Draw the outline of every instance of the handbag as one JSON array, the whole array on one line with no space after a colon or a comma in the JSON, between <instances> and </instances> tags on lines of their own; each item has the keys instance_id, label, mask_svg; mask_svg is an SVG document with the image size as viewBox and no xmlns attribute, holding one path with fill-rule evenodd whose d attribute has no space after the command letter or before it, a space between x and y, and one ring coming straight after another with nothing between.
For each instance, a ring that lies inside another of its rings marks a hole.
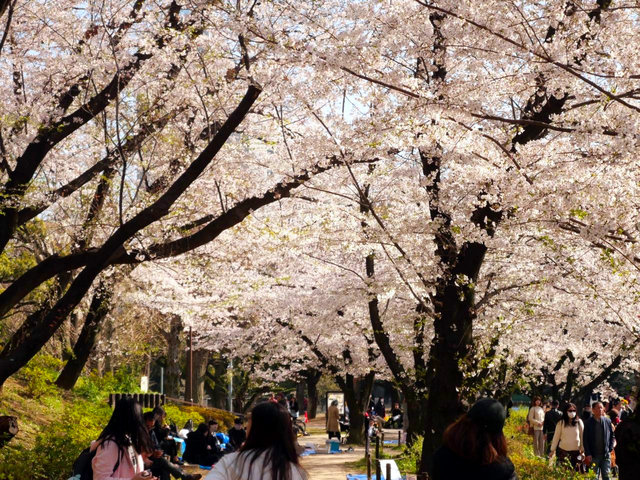
<instances>
[{"instance_id":1,"label":"handbag","mask_svg":"<svg viewBox=\"0 0 640 480\"><path fill-rule=\"evenodd\" d=\"M530 425L529 426L528 431L528 435L533 436L534 434L534 427Z\"/></svg>"}]
</instances>

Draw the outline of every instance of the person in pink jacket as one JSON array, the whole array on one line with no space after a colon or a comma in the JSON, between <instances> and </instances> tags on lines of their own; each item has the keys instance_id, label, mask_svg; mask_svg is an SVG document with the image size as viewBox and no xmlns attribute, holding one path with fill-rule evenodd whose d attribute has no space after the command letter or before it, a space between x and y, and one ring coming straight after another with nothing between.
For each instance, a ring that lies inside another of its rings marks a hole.
<instances>
[{"instance_id":1,"label":"person in pink jacket","mask_svg":"<svg viewBox=\"0 0 640 480\"><path fill-rule=\"evenodd\" d=\"M112 416L107 425L96 441L92 442L91 449L97 453L92 461L93 480L158 480L151 476L149 471L145 470L143 455L147 455L152 451L150 437L142 416L142 409L139 403L132 398L124 398L117 402Z\"/></svg>"}]
</instances>

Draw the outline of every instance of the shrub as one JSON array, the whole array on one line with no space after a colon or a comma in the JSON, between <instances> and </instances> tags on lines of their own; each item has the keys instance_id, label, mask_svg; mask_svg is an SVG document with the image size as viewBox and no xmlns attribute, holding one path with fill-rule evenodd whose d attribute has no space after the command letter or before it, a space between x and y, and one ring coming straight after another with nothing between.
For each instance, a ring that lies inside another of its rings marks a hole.
<instances>
[{"instance_id":1,"label":"shrub","mask_svg":"<svg viewBox=\"0 0 640 480\"><path fill-rule=\"evenodd\" d=\"M122 368L113 373L109 372L101 376L94 370L88 376L80 378L77 385L74 389L75 393L83 398L97 402L103 402L107 400L109 394L114 393L138 393L140 388L137 374L128 368Z\"/></svg>"},{"instance_id":2,"label":"shrub","mask_svg":"<svg viewBox=\"0 0 640 480\"><path fill-rule=\"evenodd\" d=\"M219 424L219 431L225 431L229 429L233 426L236 416L232 413L222 410L211 408L196 406L184 406L179 408L184 412L199 414L205 421L216 420Z\"/></svg>"},{"instance_id":3,"label":"shrub","mask_svg":"<svg viewBox=\"0 0 640 480\"><path fill-rule=\"evenodd\" d=\"M34 357L20 372L20 377L26 381L27 391L28 395L34 398L40 398L56 394L57 388L54 383L58 376L63 366L63 362L55 357L49 355L41 354Z\"/></svg>"},{"instance_id":4,"label":"shrub","mask_svg":"<svg viewBox=\"0 0 640 480\"><path fill-rule=\"evenodd\" d=\"M182 429L186 423L190 420L192 420L194 425L194 429L201 423L205 422L205 418L197 412L191 412L185 411L180 407L172 405L165 405L163 407L167 414L166 422L172 421L177 425L178 430Z\"/></svg>"},{"instance_id":5,"label":"shrub","mask_svg":"<svg viewBox=\"0 0 640 480\"><path fill-rule=\"evenodd\" d=\"M8 445L0 451L0 480L14 480L26 478L37 480L65 480L69 478L73 463L82 450L90 445L91 441L96 439L106 424L111 415L111 408L107 405L78 400L72 406L68 406L63 412L61 418L48 426L45 432L39 434L36 438L35 445L30 449L17 445Z\"/></svg>"}]
</instances>

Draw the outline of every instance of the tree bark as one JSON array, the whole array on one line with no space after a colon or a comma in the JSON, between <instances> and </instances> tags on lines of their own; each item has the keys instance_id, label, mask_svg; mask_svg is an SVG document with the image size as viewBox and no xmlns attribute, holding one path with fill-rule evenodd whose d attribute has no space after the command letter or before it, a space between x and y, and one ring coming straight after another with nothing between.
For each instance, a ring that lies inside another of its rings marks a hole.
<instances>
[{"instance_id":1,"label":"tree bark","mask_svg":"<svg viewBox=\"0 0 640 480\"><path fill-rule=\"evenodd\" d=\"M98 335L110 310L111 301L113 296L113 285L108 285L101 281L95 292L91 303L81 332L75 344L73 351L73 355L66 364L55 383L61 388L68 390L73 389L87 362L91 353L95 346Z\"/></svg>"},{"instance_id":2,"label":"tree bark","mask_svg":"<svg viewBox=\"0 0 640 480\"><path fill-rule=\"evenodd\" d=\"M366 434L365 430L364 415L368 405L374 381L375 373L372 369L363 379L354 379L351 375L347 375L346 381L341 382L345 394L345 398L349 411L350 426L348 439L349 443L358 444L364 444Z\"/></svg>"},{"instance_id":3,"label":"tree bark","mask_svg":"<svg viewBox=\"0 0 640 480\"><path fill-rule=\"evenodd\" d=\"M317 415L318 401L318 396L317 385L322 375L323 374L319 371L311 369L305 373L307 387L308 397L308 419L315 419Z\"/></svg>"},{"instance_id":4,"label":"tree bark","mask_svg":"<svg viewBox=\"0 0 640 480\"><path fill-rule=\"evenodd\" d=\"M205 349L199 349L193 351L193 403L200 405L204 405L204 384L206 376L206 372L210 356L210 352Z\"/></svg>"},{"instance_id":5,"label":"tree bark","mask_svg":"<svg viewBox=\"0 0 640 480\"><path fill-rule=\"evenodd\" d=\"M467 357L472 341L472 324L475 317L475 287L480 269L487 249L485 245L476 242L463 244L454 267L448 276L442 280L436 288L434 331L435 335L430 354L430 368L433 372L426 411L430 413L424 417L424 441L420 469L421 473L431 471L432 454L441 446L444 431L461 413L459 393L463 380L461 364Z\"/></svg>"},{"instance_id":6,"label":"tree bark","mask_svg":"<svg viewBox=\"0 0 640 480\"><path fill-rule=\"evenodd\" d=\"M170 330L164 335L167 342L167 354L166 356L167 362L165 374L165 379L164 391L167 396L173 398L179 398L180 394L181 386L182 371L180 365L180 359L183 348L183 326L181 317L178 315L171 315L170 320Z\"/></svg>"}]
</instances>

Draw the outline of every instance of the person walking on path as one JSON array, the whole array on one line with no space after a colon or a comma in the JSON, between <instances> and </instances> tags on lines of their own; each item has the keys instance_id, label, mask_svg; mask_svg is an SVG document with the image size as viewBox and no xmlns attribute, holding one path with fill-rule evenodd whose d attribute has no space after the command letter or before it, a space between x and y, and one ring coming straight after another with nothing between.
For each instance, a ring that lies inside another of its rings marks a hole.
<instances>
[{"instance_id":1,"label":"person walking on path","mask_svg":"<svg viewBox=\"0 0 640 480\"><path fill-rule=\"evenodd\" d=\"M507 455L507 442L502 430L506 419L506 412L501 403L494 399L484 398L475 403L468 412L457 421L446 429L443 436L443 446L436 451L433 458L432 480L517 480L514 466Z\"/></svg>"},{"instance_id":2,"label":"person walking on path","mask_svg":"<svg viewBox=\"0 0 640 480\"><path fill-rule=\"evenodd\" d=\"M543 430L544 426L545 412L541 405L541 398L538 396L533 396L532 404L527 417L528 424L533 428L533 446L534 454L538 456L544 456L544 437Z\"/></svg>"},{"instance_id":3,"label":"person walking on path","mask_svg":"<svg viewBox=\"0 0 640 480\"><path fill-rule=\"evenodd\" d=\"M339 440L341 439L340 432L339 417L338 400L333 400L327 412L326 423L326 430L328 434L328 438L331 439L335 437Z\"/></svg>"},{"instance_id":4,"label":"person walking on path","mask_svg":"<svg viewBox=\"0 0 640 480\"><path fill-rule=\"evenodd\" d=\"M602 474L602 480L610 480L611 462L611 453L615 446L615 441L614 432L611 420L605 415L605 411L602 402L595 402L592 406L592 411L593 415L586 423L584 427L584 447L587 465L594 465L596 474Z\"/></svg>"},{"instance_id":5,"label":"person walking on path","mask_svg":"<svg viewBox=\"0 0 640 480\"><path fill-rule=\"evenodd\" d=\"M256 406L252 411L247 430L247 439L238 451L223 457L205 478L205 480L307 480L308 476L300 464L290 415L287 409L280 405L269 402L265 402Z\"/></svg>"},{"instance_id":6,"label":"person walking on path","mask_svg":"<svg viewBox=\"0 0 640 480\"><path fill-rule=\"evenodd\" d=\"M573 404L569 402L563 409L561 420L557 423L551 446L551 457L557 454L557 458L558 462L563 462L566 458L570 462L571 466L575 471L579 471L582 460L579 456L584 453L584 442L583 438L584 432L584 426L582 421L577 416L577 407Z\"/></svg>"},{"instance_id":7,"label":"person walking on path","mask_svg":"<svg viewBox=\"0 0 640 480\"><path fill-rule=\"evenodd\" d=\"M559 402L555 399L551 404L552 409L545 413L544 423L543 428L543 434L545 439L548 446L547 454L549 452L549 448L551 444L551 439L555 432L557 423L563 418L563 413L559 409Z\"/></svg>"}]
</instances>

